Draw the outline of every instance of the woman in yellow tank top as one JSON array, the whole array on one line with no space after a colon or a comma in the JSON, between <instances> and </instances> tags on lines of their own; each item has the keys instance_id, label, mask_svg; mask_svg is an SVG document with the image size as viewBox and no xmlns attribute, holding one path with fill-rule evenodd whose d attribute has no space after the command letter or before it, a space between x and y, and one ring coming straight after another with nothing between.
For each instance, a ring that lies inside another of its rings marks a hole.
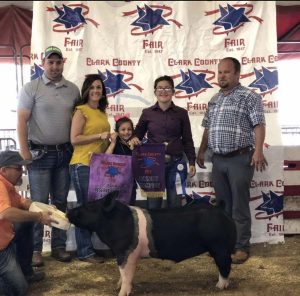
<instances>
[{"instance_id":1,"label":"woman in yellow tank top","mask_svg":"<svg viewBox=\"0 0 300 296\"><path fill-rule=\"evenodd\" d=\"M78 205L85 204L88 200L88 189L90 168L89 166L92 153L101 153L105 152L109 144L110 132L110 125L105 111L108 105L105 87L101 76L97 74L86 75L81 91L81 102L75 109L72 121L71 130L71 142L74 148L73 155L70 164L70 171L71 177L76 193ZM75 233L77 248L77 257L81 260L92 263L103 262L103 258L96 256L91 240L91 232L75 227Z\"/></svg>"}]
</instances>

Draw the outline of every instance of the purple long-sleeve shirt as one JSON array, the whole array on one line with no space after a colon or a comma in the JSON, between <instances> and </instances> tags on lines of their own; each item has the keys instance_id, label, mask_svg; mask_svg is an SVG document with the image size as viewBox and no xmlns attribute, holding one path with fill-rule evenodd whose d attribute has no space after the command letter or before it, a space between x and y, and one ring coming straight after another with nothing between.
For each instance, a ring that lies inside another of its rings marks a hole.
<instances>
[{"instance_id":1,"label":"purple long-sleeve shirt","mask_svg":"<svg viewBox=\"0 0 300 296\"><path fill-rule=\"evenodd\" d=\"M173 156L179 156L185 153L190 165L195 165L195 157L196 159L194 143L192 136L190 121L186 110L177 106L172 102L171 107L164 111L159 107L158 103L148 108L144 109L133 134L141 140L147 132L148 143L169 143L166 147L166 154Z\"/></svg>"}]
</instances>

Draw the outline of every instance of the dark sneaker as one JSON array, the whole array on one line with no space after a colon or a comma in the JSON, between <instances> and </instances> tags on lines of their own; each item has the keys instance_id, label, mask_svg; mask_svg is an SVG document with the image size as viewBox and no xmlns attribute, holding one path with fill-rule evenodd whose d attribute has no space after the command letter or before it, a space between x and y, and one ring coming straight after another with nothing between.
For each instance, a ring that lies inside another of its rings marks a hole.
<instances>
[{"instance_id":1,"label":"dark sneaker","mask_svg":"<svg viewBox=\"0 0 300 296\"><path fill-rule=\"evenodd\" d=\"M34 252L33 253L32 261L31 265L34 267L39 267L44 266L44 264L41 252L36 251Z\"/></svg>"},{"instance_id":2,"label":"dark sneaker","mask_svg":"<svg viewBox=\"0 0 300 296\"><path fill-rule=\"evenodd\" d=\"M61 248L57 248L59 249L53 249L51 253L51 256L58 261L65 262L70 262L72 258L72 256L67 252L63 249Z\"/></svg>"},{"instance_id":3,"label":"dark sneaker","mask_svg":"<svg viewBox=\"0 0 300 296\"><path fill-rule=\"evenodd\" d=\"M38 282L44 279L45 277L45 273L43 272L34 272L30 275L26 276L26 279L29 284L36 282Z\"/></svg>"},{"instance_id":4,"label":"dark sneaker","mask_svg":"<svg viewBox=\"0 0 300 296\"><path fill-rule=\"evenodd\" d=\"M249 257L249 253L245 251L241 250L236 250L236 252L232 255L231 256L233 265L234 264L241 264L245 262Z\"/></svg>"},{"instance_id":5,"label":"dark sneaker","mask_svg":"<svg viewBox=\"0 0 300 296\"><path fill-rule=\"evenodd\" d=\"M104 263L104 258L99 256L94 255L92 256L91 256L87 258L80 258L79 260L81 261L90 263L95 264Z\"/></svg>"}]
</instances>

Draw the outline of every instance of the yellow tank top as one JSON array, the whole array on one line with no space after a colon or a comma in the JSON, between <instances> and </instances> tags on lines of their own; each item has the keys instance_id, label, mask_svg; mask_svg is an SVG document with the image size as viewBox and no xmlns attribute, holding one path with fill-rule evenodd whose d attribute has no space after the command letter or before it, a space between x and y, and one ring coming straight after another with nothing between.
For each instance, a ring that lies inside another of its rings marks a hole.
<instances>
[{"instance_id":1,"label":"yellow tank top","mask_svg":"<svg viewBox=\"0 0 300 296\"><path fill-rule=\"evenodd\" d=\"M110 132L110 125L107 118L107 115L98 109L93 109L87 105L81 105L76 107L75 111L80 110L85 118L86 122L83 129L83 135L87 135L98 134L105 132ZM100 140L88 144L74 145L74 150L70 164L76 164L80 163L86 165L90 164L91 155L94 153L101 153L105 152L109 144L109 140Z\"/></svg>"}]
</instances>

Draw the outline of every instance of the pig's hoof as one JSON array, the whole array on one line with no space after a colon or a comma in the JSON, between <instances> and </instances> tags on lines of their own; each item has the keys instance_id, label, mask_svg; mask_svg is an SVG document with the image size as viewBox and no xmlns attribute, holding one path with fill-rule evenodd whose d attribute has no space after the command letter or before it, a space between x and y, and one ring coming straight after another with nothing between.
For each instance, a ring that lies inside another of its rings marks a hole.
<instances>
[{"instance_id":1,"label":"pig's hoof","mask_svg":"<svg viewBox=\"0 0 300 296\"><path fill-rule=\"evenodd\" d=\"M121 286L121 290L119 292L118 296L128 296L133 295L132 286L128 287L124 287L122 288Z\"/></svg>"},{"instance_id":2,"label":"pig's hoof","mask_svg":"<svg viewBox=\"0 0 300 296\"><path fill-rule=\"evenodd\" d=\"M220 290L224 290L225 289L229 286L229 282L226 283L222 282L223 283L219 282L216 284L216 287L220 289Z\"/></svg>"},{"instance_id":3,"label":"pig's hoof","mask_svg":"<svg viewBox=\"0 0 300 296\"><path fill-rule=\"evenodd\" d=\"M225 289L229 286L229 282L228 278L223 278L219 273L219 280L217 284L216 283L216 287L220 289L220 290L224 290Z\"/></svg>"},{"instance_id":4,"label":"pig's hoof","mask_svg":"<svg viewBox=\"0 0 300 296\"><path fill-rule=\"evenodd\" d=\"M134 294L131 292L123 292L119 291L121 292L117 295L120 296L131 296Z\"/></svg>"}]
</instances>

